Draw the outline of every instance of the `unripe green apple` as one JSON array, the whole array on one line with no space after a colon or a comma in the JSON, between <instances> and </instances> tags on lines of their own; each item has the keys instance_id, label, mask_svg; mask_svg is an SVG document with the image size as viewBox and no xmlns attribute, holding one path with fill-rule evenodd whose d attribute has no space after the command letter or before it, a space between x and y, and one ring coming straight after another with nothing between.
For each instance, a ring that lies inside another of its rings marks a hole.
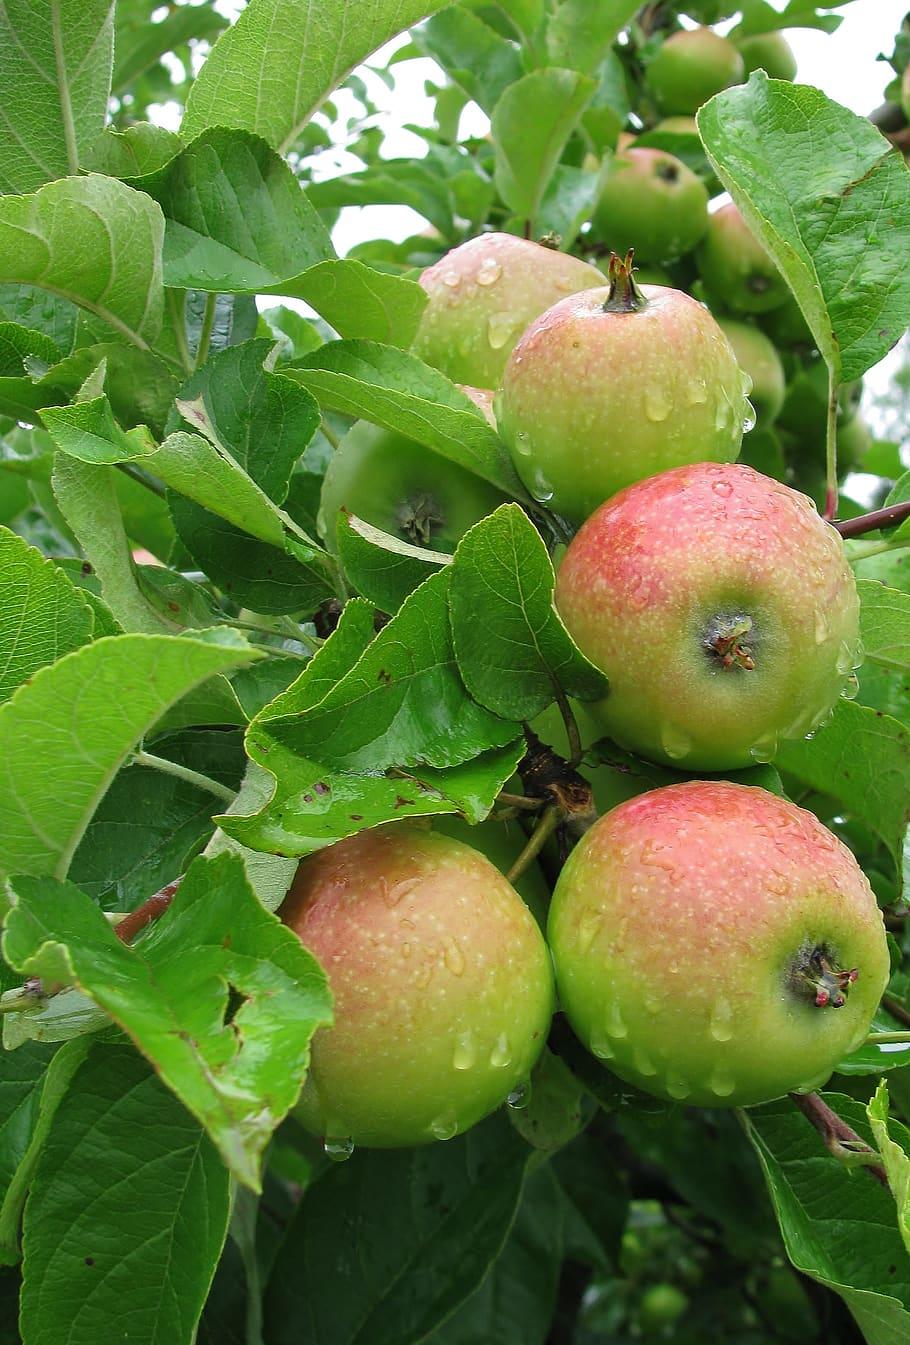
<instances>
[{"instance_id":1,"label":"unripe green apple","mask_svg":"<svg viewBox=\"0 0 910 1345\"><path fill-rule=\"evenodd\" d=\"M841 1059L863 1042L889 976L889 956L882 917L868 882L850 851L810 813L762 789L725 782L695 781L651 791L619 806L588 831L570 857L556 885L548 926L561 1005L582 1042L620 1077L659 1097L712 1107L757 1105L794 1090L810 1091L824 1083Z\"/></svg>"},{"instance_id":2,"label":"unripe green apple","mask_svg":"<svg viewBox=\"0 0 910 1345\"><path fill-rule=\"evenodd\" d=\"M529 322L564 296L603 283L598 269L572 256L508 234L488 232L460 245L422 273L419 281L429 298L413 345L414 354L455 381L483 388L497 388L506 360Z\"/></svg>"},{"instance_id":3,"label":"unripe green apple","mask_svg":"<svg viewBox=\"0 0 910 1345\"><path fill-rule=\"evenodd\" d=\"M619 254L632 248L639 262L658 263L675 259L692 250L706 232L708 221L708 193L702 181L681 161L663 150L631 146L614 156L598 203L592 218L592 236L604 240Z\"/></svg>"},{"instance_id":4,"label":"unripe green apple","mask_svg":"<svg viewBox=\"0 0 910 1345\"><path fill-rule=\"evenodd\" d=\"M383 531L408 542L451 554L464 532L503 503L504 496L491 485L455 463L401 435L360 420L348 431L331 460L322 485L318 525L328 548L334 551L338 513L343 508Z\"/></svg>"},{"instance_id":5,"label":"unripe green apple","mask_svg":"<svg viewBox=\"0 0 910 1345\"><path fill-rule=\"evenodd\" d=\"M585 291L556 305L530 325L510 358L495 405L498 426L521 478L532 495L572 522L581 522L602 502L630 483L682 463L705 460L728 461L737 456L748 410L743 379L731 347L708 310L685 293L674 289L634 285L629 259L614 262L610 289Z\"/></svg>"},{"instance_id":6,"label":"unripe green apple","mask_svg":"<svg viewBox=\"0 0 910 1345\"><path fill-rule=\"evenodd\" d=\"M557 575L556 606L580 650L610 678L609 693L596 707L606 733L622 746L645 757L689 769L723 771L774 759L780 739L803 738L830 712L859 658L859 607L855 582L838 533L820 518L809 498L745 466L702 463L666 472L631 487L597 510L570 543Z\"/></svg>"},{"instance_id":7,"label":"unripe green apple","mask_svg":"<svg viewBox=\"0 0 910 1345\"><path fill-rule=\"evenodd\" d=\"M795 298L792 293L781 305L760 316L762 328L779 349L786 349L802 346L815 347L814 338L807 322Z\"/></svg>"},{"instance_id":8,"label":"unripe green apple","mask_svg":"<svg viewBox=\"0 0 910 1345\"><path fill-rule=\"evenodd\" d=\"M744 74L743 58L733 43L705 26L692 30L683 30L675 33L666 40L646 68L645 77L647 85L661 110L666 114L693 114L708 100L723 89L742 81Z\"/></svg>"},{"instance_id":9,"label":"unripe green apple","mask_svg":"<svg viewBox=\"0 0 910 1345\"><path fill-rule=\"evenodd\" d=\"M756 69L763 69L769 77L792 82L796 78L797 62L790 44L779 31L775 31L736 39L735 43L743 59L746 78Z\"/></svg>"},{"instance_id":10,"label":"unripe green apple","mask_svg":"<svg viewBox=\"0 0 910 1345\"><path fill-rule=\"evenodd\" d=\"M784 303L790 293L785 280L766 251L751 231L736 205L730 202L710 215L707 231L695 254L701 276L709 291L720 299L726 308L736 312L753 313L766 312Z\"/></svg>"},{"instance_id":11,"label":"unripe green apple","mask_svg":"<svg viewBox=\"0 0 910 1345\"><path fill-rule=\"evenodd\" d=\"M904 68L901 84L901 104L905 117L910 121L910 64Z\"/></svg>"},{"instance_id":12,"label":"unripe green apple","mask_svg":"<svg viewBox=\"0 0 910 1345\"><path fill-rule=\"evenodd\" d=\"M674 1323L684 1314L689 1305L689 1297L675 1285L670 1283L660 1283L648 1287L642 1296L638 1309L639 1323L646 1336L653 1332L660 1332Z\"/></svg>"},{"instance_id":13,"label":"unripe green apple","mask_svg":"<svg viewBox=\"0 0 910 1345\"><path fill-rule=\"evenodd\" d=\"M718 322L734 351L738 364L751 381L750 400L755 410L757 424L763 428L772 425L784 402L786 387L785 370L774 345L761 330L749 324L719 317Z\"/></svg>"},{"instance_id":14,"label":"unripe green apple","mask_svg":"<svg viewBox=\"0 0 910 1345\"><path fill-rule=\"evenodd\" d=\"M664 118L655 125L653 131L666 134L698 136L697 124L694 116L678 115Z\"/></svg>"},{"instance_id":15,"label":"unripe green apple","mask_svg":"<svg viewBox=\"0 0 910 1345\"><path fill-rule=\"evenodd\" d=\"M305 1127L327 1139L377 1147L417 1145L461 1133L496 1108L528 1077L546 1038L554 1003L550 957L535 918L502 874L477 850L438 832L404 824L361 832L304 859L279 914L324 966L334 998L334 1026L320 1030L313 1039L311 1068L296 1112Z\"/></svg>"}]
</instances>

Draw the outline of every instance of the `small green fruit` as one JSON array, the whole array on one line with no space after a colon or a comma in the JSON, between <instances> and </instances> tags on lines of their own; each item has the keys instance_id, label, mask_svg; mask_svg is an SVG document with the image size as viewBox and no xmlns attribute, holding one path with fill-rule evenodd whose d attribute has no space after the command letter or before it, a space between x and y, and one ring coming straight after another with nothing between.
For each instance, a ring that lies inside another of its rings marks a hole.
<instances>
[{"instance_id":1,"label":"small green fruit","mask_svg":"<svg viewBox=\"0 0 910 1345\"><path fill-rule=\"evenodd\" d=\"M331 1140L376 1147L410 1146L448 1138L469 1128L498 1106L528 1077L545 1041L553 1008L552 972L547 948L532 914L500 872L479 851L439 833L403 824L358 833L303 860L280 915L325 967L334 999L334 1026L320 1030L313 1039L311 1068L296 1112L305 1127Z\"/></svg>"},{"instance_id":2,"label":"small green fruit","mask_svg":"<svg viewBox=\"0 0 910 1345\"><path fill-rule=\"evenodd\" d=\"M770 426L776 418L784 402L786 384L784 368L776 349L766 335L755 326L719 317L719 324L733 348L738 364L751 381L750 400L755 410L757 425L762 428Z\"/></svg>"},{"instance_id":3,"label":"small green fruit","mask_svg":"<svg viewBox=\"0 0 910 1345\"><path fill-rule=\"evenodd\" d=\"M519 474L531 494L568 520L579 523L606 499L631 483L687 461L731 461L738 453L748 408L744 394L744 380L729 344L709 311L682 291L646 286L639 290L631 276L631 262L614 259L610 289L586 291L556 305L530 325L509 360L495 404L497 422Z\"/></svg>"},{"instance_id":4,"label":"small green fruit","mask_svg":"<svg viewBox=\"0 0 910 1345\"><path fill-rule=\"evenodd\" d=\"M685 769L723 771L774 759L781 739L802 738L829 714L859 658L859 606L855 582L837 531L821 519L807 497L745 466L703 463L666 472L636 484L602 506L571 541L557 575L556 607L581 651L610 678L609 693L595 708L607 735L632 752Z\"/></svg>"},{"instance_id":5,"label":"small green fruit","mask_svg":"<svg viewBox=\"0 0 910 1345\"><path fill-rule=\"evenodd\" d=\"M618 807L589 830L568 859L556 886L547 927L562 1008L582 1042L621 1078L659 1097L701 1106L750 1106L823 1084L841 1059L864 1041L890 972L883 920L870 885L851 852L810 813L762 789L725 782L695 781L651 791Z\"/></svg>"},{"instance_id":6,"label":"small green fruit","mask_svg":"<svg viewBox=\"0 0 910 1345\"><path fill-rule=\"evenodd\" d=\"M664 42L646 70L646 82L660 109L667 115L693 114L708 100L723 89L742 81L745 69L742 56L732 42L705 27L692 30L683 30L675 33Z\"/></svg>"},{"instance_id":7,"label":"small green fruit","mask_svg":"<svg viewBox=\"0 0 910 1345\"><path fill-rule=\"evenodd\" d=\"M792 82L796 78L797 64L792 48L780 32L775 31L758 35L736 39L736 45L743 59L746 78L756 69L763 69L769 77Z\"/></svg>"},{"instance_id":8,"label":"small green fruit","mask_svg":"<svg viewBox=\"0 0 910 1345\"><path fill-rule=\"evenodd\" d=\"M417 356L457 382L483 388L497 388L508 356L529 322L564 296L603 283L600 271L575 257L502 232L480 235L456 248L422 273L419 281L429 297L412 349Z\"/></svg>"},{"instance_id":9,"label":"small green fruit","mask_svg":"<svg viewBox=\"0 0 910 1345\"><path fill-rule=\"evenodd\" d=\"M318 525L328 548L335 550L335 533L339 511L344 509L385 532L410 543L451 554L464 532L503 503L503 497L494 487L469 471L399 434L359 421L351 428L332 457L323 482Z\"/></svg>"},{"instance_id":10,"label":"small green fruit","mask_svg":"<svg viewBox=\"0 0 910 1345\"><path fill-rule=\"evenodd\" d=\"M662 150L632 146L615 155L592 220L592 235L608 243L619 254L633 248L638 262L657 263L675 259L692 250L704 235L708 225L708 193L702 181L680 160Z\"/></svg>"},{"instance_id":11,"label":"small green fruit","mask_svg":"<svg viewBox=\"0 0 910 1345\"><path fill-rule=\"evenodd\" d=\"M724 306L735 312L752 313L766 312L784 303L790 292L784 279L768 254L752 232L735 204L730 202L710 215L706 234L696 252L698 268L704 282L711 294L717 296Z\"/></svg>"},{"instance_id":12,"label":"small green fruit","mask_svg":"<svg viewBox=\"0 0 910 1345\"><path fill-rule=\"evenodd\" d=\"M660 1283L649 1287L642 1296L639 1306L639 1323L644 1333L660 1332L674 1323L684 1314L689 1304L688 1296L675 1285L668 1283Z\"/></svg>"}]
</instances>

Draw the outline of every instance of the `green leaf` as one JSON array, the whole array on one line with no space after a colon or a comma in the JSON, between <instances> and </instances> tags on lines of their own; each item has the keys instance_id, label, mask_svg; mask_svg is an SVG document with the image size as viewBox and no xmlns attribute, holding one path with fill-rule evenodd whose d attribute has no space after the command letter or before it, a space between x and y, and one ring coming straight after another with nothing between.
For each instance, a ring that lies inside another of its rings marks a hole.
<instances>
[{"instance_id":1,"label":"green leaf","mask_svg":"<svg viewBox=\"0 0 910 1345\"><path fill-rule=\"evenodd\" d=\"M353 515L342 513L337 523L336 536L339 556L348 580L357 591L384 612L394 613L409 594L423 582L435 568L451 563L451 556L411 544L385 533Z\"/></svg>"},{"instance_id":2,"label":"green leaf","mask_svg":"<svg viewBox=\"0 0 910 1345\"><path fill-rule=\"evenodd\" d=\"M113 43L113 5L110 0L53 0L37 8L22 0L13 0L0 11L0 66L4 75L0 91L0 193L29 193L49 181L78 173L82 153L103 128L110 86Z\"/></svg>"},{"instance_id":3,"label":"green leaf","mask_svg":"<svg viewBox=\"0 0 910 1345\"><path fill-rule=\"evenodd\" d=\"M842 804L845 810L867 823L883 840L899 865L907 819L907 800L910 795L910 731L884 713L840 699L831 717L810 740L789 741L781 744L775 762L780 769L796 776L799 780Z\"/></svg>"},{"instance_id":4,"label":"green leaf","mask_svg":"<svg viewBox=\"0 0 910 1345\"><path fill-rule=\"evenodd\" d=\"M298 363L284 368L285 374L302 382L316 397L321 406L380 425L421 443L518 498L526 498L505 446L474 403L453 382L409 353L372 342L358 341L329 342Z\"/></svg>"},{"instance_id":5,"label":"green leaf","mask_svg":"<svg viewBox=\"0 0 910 1345\"><path fill-rule=\"evenodd\" d=\"M142 178L163 168L183 149L183 143L177 134L162 127L144 121L119 130L109 126L95 139L81 158L81 166L85 170L128 181ZM208 9L204 5L182 6L176 13L183 14Z\"/></svg>"},{"instance_id":6,"label":"green leaf","mask_svg":"<svg viewBox=\"0 0 910 1345\"><path fill-rule=\"evenodd\" d=\"M28 681L37 670L89 641L93 635L94 619L92 610L82 593L73 585L62 571L19 537L5 528L0 528L0 696L0 702L6 701L16 688Z\"/></svg>"},{"instance_id":7,"label":"green leaf","mask_svg":"<svg viewBox=\"0 0 910 1345\"><path fill-rule=\"evenodd\" d=\"M867 119L845 109L813 87L768 79L763 71L755 71L747 84L723 91L698 111L698 129L716 173L789 283L837 384L857 378L884 356L910 323L910 283L903 240L910 225L910 177L899 151L892 148Z\"/></svg>"},{"instance_id":8,"label":"green leaf","mask_svg":"<svg viewBox=\"0 0 910 1345\"><path fill-rule=\"evenodd\" d=\"M501 197L516 216L534 223L546 189L568 139L597 86L593 80L572 70L551 68L532 72L507 88L492 113L496 185Z\"/></svg>"},{"instance_id":9,"label":"green leaf","mask_svg":"<svg viewBox=\"0 0 910 1345\"><path fill-rule=\"evenodd\" d=\"M225 852L239 855L243 863L247 880L258 900L269 911L277 910L288 891L297 871L297 859L250 850L218 828L204 852L208 858ZM273 782L268 773L253 761L249 761L241 789L227 811L226 816L245 815L252 810L265 804L273 790Z\"/></svg>"},{"instance_id":10,"label":"green leaf","mask_svg":"<svg viewBox=\"0 0 910 1345\"><path fill-rule=\"evenodd\" d=\"M213 41L228 21L207 3L181 5L154 22L150 22L143 11L132 23L129 9L122 1L117 7L117 16L113 92L118 96L124 92L164 55L193 40Z\"/></svg>"},{"instance_id":11,"label":"green leaf","mask_svg":"<svg viewBox=\"0 0 910 1345\"><path fill-rule=\"evenodd\" d=\"M2 1026L4 1050L12 1051L31 1041L57 1043L77 1039L110 1027L110 1017L77 989L64 989L33 1009L4 1015Z\"/></svg>"},{"instance_id":12,"label":"green leaf","mask_svg":"<svg viewBox=\"0 0 910 1345\"><path fill-rule=\"evenodd\" d=\"M144 425L125 432L117 425L107 395L101 395L66 406L45 408L41 418L57 449L88 463L116 463L142 457L154 452L156 445L149 432Z\"/></svg>"},{"instance_id":13,"label":"green leaf","mask_svg":"<svg viewBox=\"0 0 910 1345\"><path fill-rule=\"evenodd\" d=\"M177 625L167 620L153 608L139 588L132 560L130 544L125 530L113 467L86 463L61 453L56 456L52 480L54 497L66 521L78 539L99 582L105 602L122 629L129 632L174 633Z\"/></svg>"},{"instance_id":14,"label":"green leaf","mask_svg":"<svg viewBox=\"0 0 910 1345\"><path fill-rule=\"evenodd\" d=\"M233 26L218 41L189 93L182 131L188 140L210 127L239 127L257 134L282 153L289 149L320 104L357 65L391 38L443 7L442 0L313 0L251 0Z\"/></svg>"},{"instance_id":15,"label":"green leaf","mask_svg":"<svg viewBox=\"0 0 910 1345\"><path fill-rule=\"evenodd\" d=\"M590 217L602 191L606 173L604 164L596 171L559 164L553 173L536 217L536 226L539 233L551 232L559 238L561 250L569 250L582 226Z\"/></svg>"},{"instance_id":16,"label":"green leaf","mask_svg":"<svg viewBox=\"0 0 910 1345\"><path fill-rule=\"evenodd\" d=\"M278 718L270 707L267 736L305 758L348 771L379 771L392 767L427 765L437 769L457 765L488 749L508 746L518 737L518 726L473 703L465 690L455 662L447 606L449 575L446 569L431 576L411 594L391 621L378 633L357 661L314 706L309 700L309 668L283 698L289 709ZM257 720L250 726L249 743L262 749ZM308 667L318 669L317 658Z\"/></svg>"},{"instance_id":17,"label":"green leaf","mask_svg":"<svg viewBox=\"0 0 910 1345\"><path fill-rule=\"evenodd\" d=\"M549 1154L554 1153L573 1141L582 1131L595 1110L594 1103L590 1102L585 1088L559 1056L545 1048L531 1074L531 1096L526 1106L509 1113L509 1119L519 1134L534 1148Z\"/></svg>"},{"instance_id":18,"label":"green leaf","mask_svg":"<svg viewBox=\"0 0 910 1345\"><path fill-rule=\"evenodd\" d=\"M227 854L193 863L166 913L134 948L121 942L94 903L73 884L47 879L16 878L13 888L15 903L7 918L3 939L4 957L22 973L74 984L113 1018L130 1036L168 1086L205 1127L230 1170L243 1183L258 1190L261 1155L271 1135L296 1100L304 1081L313 1031L331 1022L331 999L322 969L293 932L260 905L247 883L240 858ZM231 992L243 1002L229 1007Z\"/></svg>"},{"instance_id":19,"label":"green leaf","mask_svg":"<svg viewBox=\"0 0 910 1345\"><path fill-rule=\"evenodd\" d=\"M266 292L301 298L318 312L341 337L383 342L396 347L408 347L414 338L428 297L416 281L382 272L355 259L344 258L323 261L311 267L299 278L293 289L284 284Z\"/></svg>"},{"instance_id":20,"label":"green leaf","mask_svg":"<svg viewBox=\"0 0 910 1345\"><path fill-rule=\"evenodd\" d=\"M477 16L457 6L449 6L415 31L413 37L416 46L440 65L457 85L489 115L507 87L522 77L524 70L519 49L515 44L503 38Z\"/></svg>"},{"instance_id":21,"label":"green leaf","mask_svg":"<svg viewBox=\"0 0 910 1345\"><path fill-rule=\"evenodd\" d=\"M41 670L0 709L0 809L4 817L3 839L0 843L0 874L66 875L72 857L99 802L132 749L170 705L207 678L261 656L259 652L222 632L225 643L205 643L199 639L130 634L106 638L83 647ZM54 780L53 791L46 786L50 774Z\"/></svg>"},{"instance_id":22,"label":"green leaf","mask_svg":"<svg viewBox=\"0 0 910 1345\"><path fill-rule=\"evenodd\" d=\"M897 1209L898 1225L906 1248L910 1253L910 1156L891 1136L889 1130L889 1099L887 1082L881 1078L874 1096L867 1106L867 1115L877 1147L882 1158Z\"/></svg>"},{"instance_id":23,"label":"green leaf","mask_svg":"<svg viewBox=\"0 0 910 1345\"><path fill-rule=\"evenodd\" d=\"M54 181L29 196L0 198L0 280L35 286L72 301L102 320L126 341L145 351L161 330L164 294L161 273L161 251L164 223L159 207L151 198L114 179L93 174Z\"/></svg>"},{"instance_id":24,"label":"green leaf","mask_svg":"<svg viewBox=\"0 0 910 1345\"><path fill-rule=\"evenodd\" d=\"M274 342L259 339L228 347L214 355L180 389L181 402L203 401L213 436L271 499L280 505L286 499L292 469L319 426L319 409L313 397L298 382L265 367Z\"/></svg>"},{"instance_id":25,"label":"green leaf","mask_svg":"<svg viewBox=\"0 0 910 1345\"><path fill-rule=\"evenodd\" d=\"M110 1336L113 1321L138 1345L190 1345L227 1231L230 1197L228 1174L203 1131L131 1047L95 1044L74 1076L64 1105L58 1109L40 1160L25 1212L22 1320L28 1345L94 1345Z\"/></svg>"},{"instance_id":26,"label":"green leaf","mask_svg":"<svg viewBox=\"0 0 910 1345\"><path fill-rule=\"evenodd\" d=\"M639 7L637 0L599 0L598 4L592 6L588 0L562 0L549 22L547 29L547 51L551 65L594 74L607 53L613 41L632 19Z\"/></svg>"},{"instance_id":27,"label":"green leaf","mask_svg":"<svg viewBox=\"0 0 910 1345\"><path fill-rule=\"evenodd\" d=\"M910 595L876 582L858 581L861 604L861 632L866 660L894 671L904 673L910 671Z\"/></svg>"},{"instance_id":28,"label":"green leaf","mask_svg":"<svg viewBox=\"0 0 910 1345\"><path fill-rule=\"evenodd\" d=\"M312 204L322 211L374 204L393 204L409 206L422 216L446 239L455 233L453 181L441 179L428 165L426 160L393 159L380 161L359 172L340 175L308 186L308 195Z\"/></svg>"},{"instance_id":29,"label":"green leaf","mask_svg":"<svg viewBox=\"0 0 910 1345\"><path fill-rule=\"evenodd\" d=\"M309 1345L417 1345L478 1287L503 1245L518 1207L529 1150L499 1115L450 1142L401 1151L355 1153L348 1162L333 1167L307 1192L276 1259L265 1298L266 1331L271 1345L298 1345L304 1333Z\"/></svg>"},{"instance_id":30,"label":"green leaf","mask_svg":"<svg viewBox=\"0 0 910 1345\"><path fill-rule=\"evenodd\" d=\"M544 541L518 505L504 505L465 534L457 548L451 570L450 601L454 647L461 675L474 698L498 715L514 720L527 720L542 712L552 701L557 687L576 698L594 700L606 694L607 680L576 648L553 606L554 574Z\"/></svg>"},{"instance_id":31,"label":"green leaf","mask_svg":"<svg viewBox=\"0 0 910 1345\"><path fill-rule=\"evenodd\" d=\"M184 873L190 861L216 829L212 817L224 806L212 793L164 771L133 764L120 771L102 799L74 855L68 878L106 910L128 911ZM155 740L154 754L202 773L235 791L239 787L245 764L240 733L197 729Z\"/></svg>"},{"instance_id":32,"label":"green leaf","mask_svg":"<svg viewBox=\"0 0 910 1345\"><path fill-rule=\"evenodd\" d=\"M759 1157L789 1257L798 1270L841 1295L870 1345L899 1345L910 1330L910 1291L907 1286L906 1252L895 1222L892 1196L877 1183L845 1167L827 1154L820 1136L787 1099L743 1112L743 1123ZM862 1104L846 1096L825 1093L823 1100L867 1142L871 1136ZM888 1129L906 1153L910 1147L910 1134L894 1120Z\"/></svg>"}]
</instances>

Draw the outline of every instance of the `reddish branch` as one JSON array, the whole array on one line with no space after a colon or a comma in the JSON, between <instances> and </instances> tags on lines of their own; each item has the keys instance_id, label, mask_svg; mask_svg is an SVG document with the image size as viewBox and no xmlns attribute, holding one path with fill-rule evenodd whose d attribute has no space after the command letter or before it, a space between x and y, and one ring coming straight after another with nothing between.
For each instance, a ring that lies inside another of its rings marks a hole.
<instances>
[{"instance_id":1,"label":"reddish branch","mask_svg":"<svg viewBox=\"0 0 910 1345\"><path fill-rule=\"evenodd\" d=\"M910 501L905 501L854 518L837 522L833 525L844 539L853 538L877 529L893 526L910 517Z\"/></svg>"},{"instance_id":2,"label":"reddish branch","mask_svg":"<svg viewBox=\"0 0 910 1345\"><path fill-rule=\"evenodd\" d=\"M832 1110L817 1093L805 1094L790 1093L791 1100L819 1133L829 1151L840 1160L852 1158L859 1159L871 1176L888 1190L889 1184L885 1169L878 1163L865 1161L876 1152Z\"/></svg>"},{"instance_id":3,"label":"reddish branch","mask_svg":"<svg viewBox=\"0 0 910 1345\"><path fill-rule=\"evenodd\" d=\"M118 938L125 943L131 942L134 937L151 923L158 919L170 905L182 879L178 878L165 886L146 900L143 904L128 914L115 926L115 932Z\"/></svg>"}]
</instances>

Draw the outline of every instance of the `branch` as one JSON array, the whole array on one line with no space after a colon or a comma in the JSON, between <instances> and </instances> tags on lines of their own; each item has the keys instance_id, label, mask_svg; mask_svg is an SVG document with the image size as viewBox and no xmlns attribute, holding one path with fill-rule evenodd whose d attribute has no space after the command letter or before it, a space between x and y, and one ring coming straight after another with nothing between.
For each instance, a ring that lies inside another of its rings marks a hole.
<instances>
[{"instance_id":1,"label":"branch","mask_svg":"<svg viewBox=\"0 0 910 1345\"><path fill-rule=\"evenodd\" d=\"M833 1156L846 1165L862 1165L874 1179L887 1189L891 1189L885 1169L875 1160L880 1156L828 1106L817 1093L804 1094L790 1093L791 1100L819 1133L826 1147Z\"/></svg>"},{"instance_id":2,"label":"branch","mask_svg":"<svg viewBox=\"0 0 910 1345\"><path fill-rule=\"evenodd\" d=\"M910 501L905 501L843 521L837 522L833 525L844 539L856 537L880 528L893 526L910 517Z\"/></svg>"},{"instance_id":3,"label":"branch","mask_svg":"<svg viewBox=\"0 0 910 1345\"><path fill-rule=\"evenodd\" d=\"M540 817L527 843L506 875L509 882L514 883L525 871L537 856L548 838L559 824L562 812L558 805L552 803Z\"/></svg>"},{"instance_id":4,"label":"branch","mask_svg":"<svg viewBox=\"0 0 910 1345\"><path fill-rule=\"evenodd\" d=\"M151 923L158 919L170 905L182 879L177 878L147 899L144 903L124 917L116 926L115 933L122 942L130 943L134 937Z\"/></svg>"},{"instance_id":5,"label":"branch","mask_svg":"<svg viewBox=\"0 0 910 1345\"><path fill-rule=\"evenodd\" d=\"M881 1002L881 1007L899 1021L910 1027L910 1011L894 997L887 995L883 995Z\"/></svg>"}]
</instances>

